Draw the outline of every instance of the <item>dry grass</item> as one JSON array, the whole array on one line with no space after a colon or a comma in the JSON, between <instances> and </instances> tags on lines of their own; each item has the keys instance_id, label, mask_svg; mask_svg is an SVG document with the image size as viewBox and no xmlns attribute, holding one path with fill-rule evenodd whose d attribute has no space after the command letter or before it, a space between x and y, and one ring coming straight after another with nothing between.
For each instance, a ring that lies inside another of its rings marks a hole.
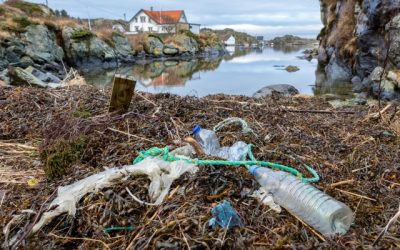
<instances>
[{"instance_id":1,"label":"dry grass","mask_svg":"<svg viewBox=\"0 0 400 250\"><path fill-rule=\"evenodd\" d=\"M8 38L12 36L11 35L10 33L6 31L1 31L0 29L0 39Z\"/></svg>"},{"instance_id":2,"label":"dry grass","mask_svg":"<svg viewBox=\"0 0 400 250\"><path fill-rule=\"evenodd\" d=\"M326 44L329 46L335 46L339 51L339 55L344 58L350 58L351 61L354 61L354 57L357 51L357 39L355 36L354 32L356 25L356 20L354 15L355 7L357 0L349 0L342 3L345 5L340 7L340 13L337 17L336 10L337 6L336 1L329 1L330 4L328 8L327 21L327 33L331 33L327 39Z\"/></svg>"},{"instance_id":3,"label":"dry grass","mask_svg":"<svg viewBox=\"0 0 400 250\"><path fill-rule=\"evenodd\" d=\"M114 43L112 38L113 34L115 31L109 28L102 28L100 29L96 29L94 33L102 40L104 41L109 45L113 47L114 47Z\"/></svg>"},{"instance_id":4,"label":"dry grass","mask_svg":"<svg viewBox=\"0 0 400 250\"><path fill-rule=\"evenodd\" d=\"M131 44L134 51L140 52L144 51L144 45L147 43L148 39L148 35L147 33L144 33L136 35L131 35L127 36L128 39Z\"/></svg>"}]
</instances>

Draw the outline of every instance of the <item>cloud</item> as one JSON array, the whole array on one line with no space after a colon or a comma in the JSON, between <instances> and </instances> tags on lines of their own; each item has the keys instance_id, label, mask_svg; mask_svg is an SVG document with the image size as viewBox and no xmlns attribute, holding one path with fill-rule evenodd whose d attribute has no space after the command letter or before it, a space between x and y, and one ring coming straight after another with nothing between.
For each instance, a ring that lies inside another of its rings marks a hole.
<instances>
[{"instance_id":1,"label":"cloud","mask_svg":"<svg viewBox=\"0 0 400 250\"><path fill-rule=\"evenodd\" d=\"M125 12L128 19L141 9L149 9L151 5L156 9L184 9L190 22L199 23L206 27L223 28L232 28L269 37L273 35L294 34L304 34L308 36L316 36L322 27L320 19L320 10L319 1L315 0L232 0L228 1L224 0L165 0L161 1L151 0L137 0L133 1L119 0L48 0L50 5L54 9L66 9L72 16L84 18L90 17L95 18L100 17L118 19L123 18ZM44 3L44 0L32 0L32 2Z\"/></svg>"}]
</instances>

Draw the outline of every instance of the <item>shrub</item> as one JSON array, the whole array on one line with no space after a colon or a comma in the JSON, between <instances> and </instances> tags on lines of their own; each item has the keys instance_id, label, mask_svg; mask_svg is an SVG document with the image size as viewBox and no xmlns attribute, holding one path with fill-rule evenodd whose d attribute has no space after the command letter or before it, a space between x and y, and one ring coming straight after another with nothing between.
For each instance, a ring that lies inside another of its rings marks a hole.
<instances>
[{"instance_id":1,"label":"shrub","mask_svg":"<svg viewBox=\"0 0 400 250\"><path fill-rule=\"evenodd\" d=\"M26 17L22 16L17 16L19 17L14 17L12 20L21 28L25 28L31 25L38 24L35 22L33 22Z\"/></svg>"},{"instance_id":2,"label":"shrub","mask_svg":"<svg viewBox=\"0 0 400 250\"><path fill-rule=\"evenodd\" d=\"M42 150L40 154L41 158L44 163L45 167L45 173L49 179L54 179L59 178L66 174L68 174L72 166L78 162L81 158L87 145L87 139L84 137L80 137L72 140L67 140L61 139L55 142L51 145Z\"/></svg>"},{"instance_id":3,"label":"shrub","mask_svg":"<svg viewBox=\"0 0 400 250\"><path fill-rule=\"evenodd\" d=\"M89 40L95 35L92 32L84 28L82 28L75 31L71 34L71 38L74 40Z\"/></svg>"}]
</instances>

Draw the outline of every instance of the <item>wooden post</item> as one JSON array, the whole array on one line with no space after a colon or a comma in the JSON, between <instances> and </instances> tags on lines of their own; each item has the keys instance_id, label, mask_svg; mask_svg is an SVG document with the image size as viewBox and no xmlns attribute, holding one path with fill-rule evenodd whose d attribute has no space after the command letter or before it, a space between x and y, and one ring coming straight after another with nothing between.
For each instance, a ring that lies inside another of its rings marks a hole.
<instances>
[{"instance_id":1,"label":"wooden post","mask_svg":"<svg viewBox=\"0 0 400 250\"><path fill-rule=\"evenodd\" d=\"M134 94L135 86L136 86L136 82L134 78L130 76L115 75L113 83L112 93L110 102L109 111L109 112L120 111L125 114L129 109L130 103Z\"/></svg>"}]
</instances>

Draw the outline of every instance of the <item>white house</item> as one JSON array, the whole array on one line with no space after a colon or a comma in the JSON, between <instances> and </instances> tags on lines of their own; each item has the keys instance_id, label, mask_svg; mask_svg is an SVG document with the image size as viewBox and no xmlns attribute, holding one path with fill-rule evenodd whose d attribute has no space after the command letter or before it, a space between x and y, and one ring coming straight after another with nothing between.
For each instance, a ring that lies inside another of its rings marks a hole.
<instances>
[{"instance_id":1,"label":"white house","mask_svg":"<svg viewBox=\"0 0 400 250\"><path fill-rule=\"evenodd\" d=\"M230 36L226 39L225 40L224 42L226 46L235 46L236 44L236 40L234 36L232 35Z\"/></svg>"},{"instance_id":2,"label":"white house","mask_svg":"<svg viewBox=\"0 0 400 250\"><path fill-rule=\"evenodd\" d=\"M195 34L200 34L200 24L193 24L188 22L186 16L185 12L182 10L155 11L151 8L151 10L145 10L141 9L129 22L129 30L128 34L137 34L143 32L147 32L163 34L174 33L178 32L180 30L189 30Z\"/></svg>"}]
</instances>

